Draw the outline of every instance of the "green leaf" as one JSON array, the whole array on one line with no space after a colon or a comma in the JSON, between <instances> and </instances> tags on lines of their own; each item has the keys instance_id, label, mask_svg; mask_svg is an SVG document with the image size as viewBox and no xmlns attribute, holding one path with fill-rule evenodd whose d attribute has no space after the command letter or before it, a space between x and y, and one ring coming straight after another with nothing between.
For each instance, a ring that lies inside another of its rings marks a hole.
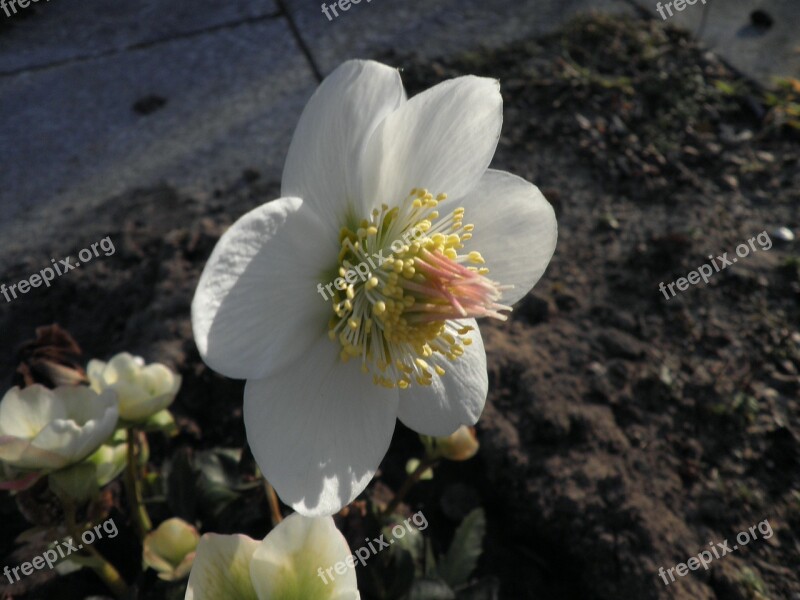
<instances>
[{"instance_id":1,"label":"green leaf","mask_svg":"<svg viewBox=\"0 0 800 600\"><path fill-rule=\"evenodd\" d=\"M224 485L213 483L205 483L201 482L199 486L199 503L207 512L216 517L220 515L229 505L240 497L240 495Z\"/></svg>"},{"instance_id":2,"label":"green leaf","mask_svg":"<svg viewBox=\"0 0 800 600\"><path fill-rule=\"evenodd\" d=\"M448 551L439 564L438 573L451 587L455 588L467 583L470 575L474 569L481 554L486 525L484 512L481 507L470 512L456 530L453 541Z\"/></svg>"},{"instance_id":3,"label":"green leaf","mask_svg":"<svg viewBox=\"0 0 800 600\"><path fill-rule=\"evenodd\" d=\"M456 596L452 589L442 580L430 578L418 579L413 582L411 589L406 597L406 600L455 600Z\"/></svg>"},{"instance_id":4,"label":"green leaf","mask_svg":"<svg viewBox=\"0 0 800 600\"><path fill-rule=\"evenodd\" d=\"M410 555L415 567L415 571L419 577L423 574L422 568L424 548L424 539L420 531L414 528L408 530L403 528L406 533L401 537L395 537L392 533L392 527L388 525L381 530L384 535L384 539L391 540L394 545L393 549L399 549L406 550ZM402 517L394 516L390 519L398 523L402 523Z\"/></svg>"},{"instance_id":5,"label":"green leaf","mask_svg":"<svg viewBox=\"0 0 800 600\"><path fill-rule=\"evenodd\" d=\"M200 474L197 484L200 505L210 514L217 516L241 495L236 490L241 486L241 478L239 472L240 451L233 449L214 449L214 450L198 452L195 458L195 466Z\"/></svg>"},{"instance_id":6,"label":"green leaf","mask_svg":"<svg viewBox=\"0 0 800 600\"><path fill-rule=\"evenodd\" d=\"M217 484L224 485L230 488L235 488L240 482L240 476L238 468L240 457L240 451L233 449L214 449L196 453L195 462L196 467L208 481Z\"/></svg>"},{"instance_id":7,"label":"green leaf","mask_svg":"<svg viewBox=\"0 0 800 600\"><path fill-rule=\"evenodd\" d=\"M93 463L79 463L49 474L48 480L49 486L53 493L63 501L80 504L96 497L99 493L99 488L97 482L97 469Z\"/></svg>"},{"instance_id":8,"label":"green leaf","mask_svg":"<svg viewBox=\"0 0 800 600\"><path fill-rule=\"evenodd\" d=\"M715 80L714 84L717 90L726 95L732 96L736 94L737 90L735 86L731 83L727 81L723 80Z\"/></svg>"},{"instance_id":9,"label":"green leaf","mask_svg":"<svg viewBox=\"0 0 800 600\"><path fill-rule=\"evenodd\" d=\"M359 587L363 598L369 597L379 600L398 600L405 597L415 576L415 566L410 552L406 549L395 544L387 551L380 554L369 561L363 569L363 577L359 575Z\"/></svg>"},{"instance_id":10,"label":"green leaf","mask_svg":"<svg viewBox=\"0 0 800 600\"><path fill-rule=\"evenodd\" d=\"M173 416L167 408L161 411L152 415L142 424L138 425L139 429L148 432L163 431L166 435L171 436L178 433L178 428Z\"/></svg>"}]
</instances>

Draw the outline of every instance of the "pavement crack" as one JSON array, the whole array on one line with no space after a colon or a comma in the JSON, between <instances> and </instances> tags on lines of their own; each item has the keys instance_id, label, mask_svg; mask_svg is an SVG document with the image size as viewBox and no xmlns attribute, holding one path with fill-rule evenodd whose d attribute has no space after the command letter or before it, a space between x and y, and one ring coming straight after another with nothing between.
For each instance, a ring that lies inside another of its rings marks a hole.
<instances>
[{"instance_id":1,"label":"pavement crack","mask_svg":"<svg viewBox=\"0 0 800 600\"><path fill-rule=\"evenodd\" d=\"M104 58L138 50L150 48L163 44L213 33L228 29L234 29L240 26L278 19L285 16L279 12L274 12L221 23L200 29L180 33L166 37L134 43L121 48L117 48L91 54L83 55L38 65L28 66L22 68L4 71L0 71L0 77L10 77L25 73L31 73Z\"/></svg>"},{"instance_id":2,"label":"pavement crack","mask_svg":"<svg viewBox=\"0 0 800 600\"><path fill-rule=\"evenodd\" d=\"M323 78L322 74L317 64L309 47L305 42L296 23L292 14L286 6L285 0L275 0L281 11L288 23L292 34L301 51L304 55L314 75L318 82L322 82Z\"/></svg>"}]
</instances>

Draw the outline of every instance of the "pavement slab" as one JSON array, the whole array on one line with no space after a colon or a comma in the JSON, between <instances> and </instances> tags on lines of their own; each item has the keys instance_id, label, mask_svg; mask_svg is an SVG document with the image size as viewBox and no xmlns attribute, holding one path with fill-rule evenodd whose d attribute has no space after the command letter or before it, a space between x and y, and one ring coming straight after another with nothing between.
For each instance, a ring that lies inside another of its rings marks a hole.
<instances>
[{"instance_id":1,"label":"pavement slab","mask_svg":"<svg viewBox=\"0 0 800 600\"><path fill-rule=\"evenodd\" d=\"M640 7L658 21L683 28L693 33L709 48L742 73L764 85L773 85L775 77L789 77L800 78L800 3L796 0L713 0L696 0L691 4L680 4L683 10L676 10L674 1L634 0Z\"/></svg>"},{"instance_id":2,"label":"pavement slab","mask_svg":"<svg viewBox=\"0 0 800 600\"><path fill-rule=\"evenodd\" d=\"M0 26L4 26L0 33L0 75L47 67L82 58L94 57L228 26L232 24L275 16L279 12L274 0L171 0L167 2L156 0L96 0L62 1L38 0L25 8L17 8L18 17L11 21L0 10Z\"/></svg>"},{"instance_id":3,"label":"pavement slab","mask_svg":"<svg viewBox=\"0 0 800 600\"><path fill-rule=\"evenodd\" d=\"M552 32L579 13L630 14L641 10L660 20L653 0L361 0L326 16L320 0L235 0L213 3L208 0L173 0L168 4L154 0L83 0L75 2L40 0L26 9L25 18L0 22L0 145L6 152L0 165L0 226L25 232L57 219L53 206L70 206L82 211L131 188L168 183L194 195L208 194L233 182L249 167L277 180L296 120L316 84L316 72L327 74L348 58L379 58L390 50L431 59ZM765 84L778 75L800 77L800 54L796 25L800 20L800 3L795 0L713 0L698 0L664 22L690 30L737 69ZM760 8L774 20L770 27L754 27L750 14Z\"/></svg>"},{"instance_id":4,"label":"pavement slab","mask_svg":"<svg viewBox=\"0 0 800 600\"><path fill-rule=\"evenodd\" d=\"M0 147L14 150L5 154L0 172L0 223L16 220L16 229L35 207L68 204L85 210L96 203L128 189L166 182L185 190L198 190L207 194L250 168L278 178L294 125L316 82L284 19L273 19L254 23L245 23L198 37L180 39L111 55L0 78L0 111L5 115L0 133Z\"/></svg>"},{"instance_id":5,"label":"pavement slab","mask_svg":"<svg viewBox=\"0 0 800 600\"><path fill-rule=\"evenodd\" d=\"M556 29L575 15L592 11L616 14L632 14L633 6L624 0L362 0L357 4L351 4L346 12L338 11L338 16L328 19L322 11L321 3L304 0L285 0L287 7L322 73L327 74L345 60L352 58L371 58L391 48L399 53L412 52L432 58L483 46L495 47L516 39L547 33ZM326 0L325 5L333 4L332 0Z\"/></svg>"}]
</instances>

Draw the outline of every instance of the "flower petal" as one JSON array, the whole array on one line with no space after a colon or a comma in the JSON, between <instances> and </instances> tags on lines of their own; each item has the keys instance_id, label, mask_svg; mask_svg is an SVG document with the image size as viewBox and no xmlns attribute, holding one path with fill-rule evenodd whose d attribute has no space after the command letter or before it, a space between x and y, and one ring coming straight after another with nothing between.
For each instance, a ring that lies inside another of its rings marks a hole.
<instances>
[{"instance_id":1,"label":"flower petal","mask_svg":"<svg viewBox=\"0 0 800 600\"><path fill-rule=\"evenodd\" d=\"M382 203L393 205L407 197L412 188L427 188L432 194L447 193L450 198L457 199L467 194L478 182L490 163L499 139L502 122L502 101L497 80L468 76L443 82L415 96L386 118L380 125L370 139L364 159L362 197L365 202L360 213L365 214Z\"/></svg>"},{"instance_id":2,"label":"flower petal","mask_svg":"<svg viewBox=\"0 0 800 600\"><path fill-rule=\"evenodd\" d=\"M67 464L67 460L60 454L53 452L39 449L31 445L31 441L10 436L0 436L0 459L12 466L21 469L28 469L47 470L61 468Z\"/></svg>"},{"instance_id":3,"label":"flower petal","mask_svg":"<svg viewBox=\"0 0 800 600\"><path fill-rule=\"evenodd\" d=\"M303 198L330 228L334 235L338 235L348 202L356 199L360 182L354 179L369 136L383 119L405 101L405 93L398 70L373 61L352 60L344 63L329 75L318 88L303 111L288 152L282 178L282 196Z\"/></svg>"},{"instance_id":4,"label":"flower petal","mask_svg":"<svg viewBox=\"0 0 800 600\"><path fill-rule=\"evenodd\" d=\"M455 321L460 326L470 326L475 329L467 335L473 340L471 345L464 347L465 353L456 360L451 362L439 354L435 354L426 360L445 369L446 373L441 377L434 377L431 386L414 385L400 392L398 418L409 428L423 435L438 436L449 436L462 425L474 425L482 413L488 391L488 377L486 365L486 355L481 335L475 320L466 319Z\"/></svg>"},{"instance_id":5,"label":"flower petal","mask_svg":"<svg viewBox=\"0 0 800 600\"><path fill-rule=\"evenodd\" d=\"M145 420L170 406L174 400L175 396L172 392L153 397L145 397L135 403L128 403L120 402L120 417L126 421L135 422Z\"/></svg>"},{"instance_id":6,"label":"flower petal","mask_svg":"<svg viewBox=\"0 0 800 600\"><path fill-rule=\"evenodd\" d=\"M0 490L15 491L23 491L29 489L43 475L40 473L29 473L23 476L19 475L20 479L9 481L0 481Z\"/></svg>"},{"instance_id":7,"label":"flower petal","mask_svg":"<svg viewBox=\"0 0 800 600\"><path fill-rule=\"evenodd\" d=\"M202 536L199 543L189 579L185 600L216 600L227 598L242 600L258 600L250 578L250 562L254 552L259 547L259 542L244 535L222 535L209 533Z\"/></svg>"},{"instance_id":8,"label":"flower petal","mask_svg":"<svg viewBox=\"0 0 800 600\"><path fill-rule=\"evenodd\" d=\"M396 391L374 385L370 377L362 373L355 359L343 364L339 358L339 346L324 336L313 346L302 361L265 379L248 381L245 388L244 417L248 440L255 458L266 478L284 501L302 514L309 516L333 514L353 500L368 484L389 447L396 420L398 396Z\"/></svg>"},{"instance_id":9,"label":"flower petal","mask_svg":"<svg viewBox=\"0 0 800 600\"><path fill-rule=\"evenodd\" d=\"M107 363L96 359L91 359L87 365L86 374L93 389L99 393L105 384L104 375L107 365Z\"/></svg>"},{"instance_id":10,"label":"flower petal","mask_svg":"<svg viewBox=\"0 0 800 600\"><path fill-rule=\"evenodd\" d=\"M325 332L331 309L330 304L317 295L317 287L322 280L325 256L336 258L339 250L338 242L328 249L321 243L325 230L312 211L298 198L284 198L261 206L243 216L221 237L203 271L192 305L192 322L196 342L203 360L216 371L233 378L260 378L280 369L294 360Z\"/></svg>"},{"instance_id":11,"label":"flower petal","mask_svg":"<svg viewBox=\"0 0 800 600\"><path fill-rule=\"evenodd\" d=\"M489 269L488 277L500 283L514 285L513 289L504 292L501 302L511 305L526 295L544 273L554 253L557 240L557 223L553 209L537 187L523 179L512 174L489 169L477 186L467 197L460 200L459 204L465 208L464 222L476 225L468 248L480 251Z\"/></svg>"},{"instance_id":12,"label":"flower petal","mask_svg":"<svg viewBox=\"0 0 800 600\"><path fill-rule=\"evenodd\" d=\"M323 600L335 598L350 598L355 600L359 597L354 566L348 566L344 574L334 574L331 582L324 571L347 559L351 554L348 544L336 527L331 517L307 518L295 513L288 517L269 533L253 554L250 567L251 579L260 600L289 598Z\"/></svg>"},{"instance_id":13,"label":"flower petal","mask_svg":"<svg viewBox=\"0 0 800 600\"><path fill-rule=\"evenodd\" d=\"M0 435L14 436L23 439L31 439L52 420L60 418L66 418L66 410L62 403L55 397L52 391L39 384L35 384L25 388L13 387L4 396L0 404Z\"/></svg>"},{"instance_id":14,"label":"flower petal","mask_svg":"<svg viewBox=\"0 0 800 600\"><path fill-rule=\"evenodd\" d=\"M115 394L109 390L99 396L89 388L84 386L58 387L55 392L66 408L69 419L57 419L50 422L32 441L32 448L57 454L65 459L65 465L81 461L96 450L111 437L118 420L118 411Z\"/></svg>"}]
</instances>

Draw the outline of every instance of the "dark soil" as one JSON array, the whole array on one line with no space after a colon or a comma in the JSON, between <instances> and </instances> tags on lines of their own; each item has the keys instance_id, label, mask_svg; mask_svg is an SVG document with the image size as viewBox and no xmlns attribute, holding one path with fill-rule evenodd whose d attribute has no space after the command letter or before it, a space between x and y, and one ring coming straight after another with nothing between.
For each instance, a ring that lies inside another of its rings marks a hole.
<instances>
[{"instance_id":1,"label":"dark soil","mask_svg":"<svg viewBox=\"0 0 800 600\"><path fill-rule=\"evenodd\" d=\"M494 167L512 171L539 185L558 212L560 238L555 257L541 282L504 324L482 323L489 361L490 396L478 429L482 452L468 463L443 465L433 481L421 484L407 499L413 508L425 510L435 547L446 545L456 524L476 504L485 506L488 518L487 548L474 576L488 597L546 599L800 599L800 261L797 243L781 243L773 232L779 226L800 230L800 148L790 120L791 85L771 99L683 35L654 22L613 19L578 20L555 36L428 64L407 55L382 58L404 68L404 79L412 93L457 74L472 73L500 78L505 101L505 127ZM205 198L183 196L168 188L130 191L89 215L65 214L61 233L41 238L30 248L6 248L0 256L4 281L14 282L109 235L117 250L0 308L0 327L7 341L0 376L10 386L17 359L13 348L33 336L35 327L57 321L77 339L87 359L128 351L175 365L186 381L174 408L182 428L178 438L153 441L153 467L182 448L242 447L241 385L214 374L201 363L190 334L189 304L202 267L220 234L245 211L278 196L278 182L263 182L249 169L238 184ZM668 300L659 290L659 282L672 282L766 229L774 243ZM767 519L775 535L759 539L666 586L657 574L720 542ZM203 520L206 529L263 536L268 527L264 494L256 489L223 515ZM408 455L421 451L415 435L400 426L371 495L399 487ZM83 571L55 581L25 580L31 598L80 598L103 589ZM5 524L0 551L10 554L14 536L28 527L5 494L0 505ZM144 598L182 597L182 588L156 583L152 572L138 582ZM109 509L123 523L117 492L110 490ZM19 551L4 563L20 564Z\"/></svg>"}]
</instances>

